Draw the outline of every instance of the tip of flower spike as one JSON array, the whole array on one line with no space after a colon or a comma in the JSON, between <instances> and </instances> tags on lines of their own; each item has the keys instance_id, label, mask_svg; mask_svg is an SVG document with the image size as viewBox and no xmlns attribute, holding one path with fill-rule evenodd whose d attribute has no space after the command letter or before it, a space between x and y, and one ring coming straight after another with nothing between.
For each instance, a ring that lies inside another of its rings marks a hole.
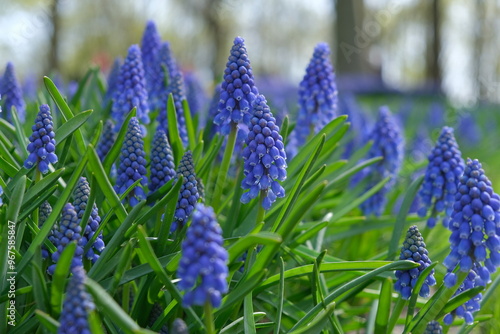
<instances>
[{"instance_id":1,"label":"tip of flower spike","mask_svg":"<svg viewBox=\"0 0 500 334\"><path fill-rule=\"evenodd\" d=\"M140 57L141 52L140 47L136 44L134 44L130 46L128 50L128 56L135 56L139 55Z\"/></svg>"},{"instance_id":2,"label":"tip of flower spike","mask_svg":"<svg viewBox=\"0 0 500 334\"><path fill-rule=\"evenodd\" d=\"M380 117L389 117L391 114L389 107L385 105L384 105L379 108L379 113Z\"/></svg>"},{"instance_id":3,"label":"tip of flower spike","mask_svg":"<svg viewBox=\"0 0 500 334\"><path fill-rule=\"evenodd\" d=\"M40 113L45 113L49 112L50 114L50 107L46 104L42 104L39 109Z\"/></svg>"},{"instance_id":4,"label":"tip of flower spike","mask_svg":"<svg viewBox=\"0 0 500 334\"><path fill-rule=\"evenodd\" d=\"M244 39L242 37L238 36L234 39L234 44L244 44Z\"/></svg>"},{"instance_id":5,"label":"tip of flower spike","mask_svg":"<svg viewBox=\"0 0 500 334\"><path fill-rule=\"evenodd\" d=\"M325 42L321 42L317 44L315 48L316 51L324 53L328 55L330 54L330 50L329 45Z\"/></svg>"}]
</instances>

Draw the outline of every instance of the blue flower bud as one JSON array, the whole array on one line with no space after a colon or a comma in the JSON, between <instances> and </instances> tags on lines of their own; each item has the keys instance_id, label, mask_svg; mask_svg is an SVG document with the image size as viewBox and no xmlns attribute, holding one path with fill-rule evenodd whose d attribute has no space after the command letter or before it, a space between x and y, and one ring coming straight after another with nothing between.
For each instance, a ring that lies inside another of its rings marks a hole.
<instances>
[{"instance_id":1,"label":"blue flower bud","mask_svg":"<svg viewBox=\"0 0 500 334\"><path fill-rule=\"evenodd\" d=\"M160 48L161 42L161 38L157 30L156 26L154 22L150 20L147 22L146 27L143 34L141 42L141 52L142 60L147 88L148 92L150 92L154 84L156 73L156 67L155 65L157 54ZM150 105L150 109L154 109L154 106Z\"/></svg>"},{"instance_id":2,"label":"blue flower bud","mask_svg":"<svg viewBox=\"0 0 500 334\"><path fill-rule=\"evenodd\" d=\"M14 66L11 62L8 62L3 76L0 81L0 94L2 98L2 107L6 113L6 117L8 121L13 122L11 112L12 107L15 107L18 114L19 119L21 123L25 123L26 110L25 112L26 105L23 99L23 96L21 88L16 78Z\"/></svg>"},{"instance_id":3,"label":"blue flower bud","mask_svg":"<svg viewBox=\"0 0 500 334\"><path fill-rule=\"evenodd\" d=\"M152 144L150 168L151 173L150 178L149 188L151 192L154 192L166 183L176 175L173 156L169 142L165 131L159 127L158 127Z\"/></svg>"}]
</instances>

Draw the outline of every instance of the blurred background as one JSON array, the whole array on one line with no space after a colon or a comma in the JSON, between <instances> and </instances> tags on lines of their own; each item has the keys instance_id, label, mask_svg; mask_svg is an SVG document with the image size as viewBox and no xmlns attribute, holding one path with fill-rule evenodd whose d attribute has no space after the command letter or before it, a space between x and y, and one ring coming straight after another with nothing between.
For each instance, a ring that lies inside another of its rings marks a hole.
<instances>
[{"instance_id":1,"label":"blurred background","mask_svg":"<svg viewBox=\"0 0 500 334\"><path fill-rule=\"evenodd\" d=\"M193 69L208 86L220 77L227 58L228 51L235 36L244 36L252 65L257 76L278 75L293 85L298 85L316 44L324 40L330 44L337 75L339 90L417 92L444 94L455 107L472 105L479 101L499 102L499 65L497 51L500 44L500 35L496 34L500 21L500 5L497 1L437 0L422 1L410 0L277 0L271 1L259 0L247 1L225 0L152 0L144 1L122 0L15 0L0 0L0 63L2 67L9 61L13 62L22 81L32 77L39 78L43 75L59 73L65 81L80 79L90 64L97 64L106 72L116 56L125 56L129 44L139 44L147 19L154 20L164 40L168 40L176 57L184 68Z\"/></svg>"}]
</instances>

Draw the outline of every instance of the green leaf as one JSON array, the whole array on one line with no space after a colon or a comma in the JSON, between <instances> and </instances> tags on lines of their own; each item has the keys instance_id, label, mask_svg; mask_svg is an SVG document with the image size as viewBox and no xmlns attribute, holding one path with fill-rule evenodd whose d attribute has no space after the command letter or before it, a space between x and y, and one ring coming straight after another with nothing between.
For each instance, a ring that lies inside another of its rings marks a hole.
<instances>
[{"instance_id":1,"label":"green leaf","mask_svg":"<svg viewBox=\"0 0 500 334\"><path fill-rule=\"evenodd\" d=\"M68 276L76 247L77 246L75 242L70 242L64 249L60 256L55 268L54 273L52 277L52 281L50 299L50 303L52 310L52 314L57 317L58 317L62 309L63 297Z\"/></svg>"},{"instance_id":2,"label":"green leaf","mask_svg":"<svg viewBox=\"0 0 500 334\"><path fill-rule=\"evenodd\" d=\"M131 118L136 116L136 107L134 107L129 113L121 126L120 130L117 135L116 139L108 153L104 159L103 163L102 163L107 174L109 175L113 164L119 156L128 127Z\"/></svg>"},{"instance_id":3,"label":"green leaf","mask_svg":"<svg viewBox=\"0 0 500 334\"><path fill-rule=\"evenodd\" d=\"M389 318L391 308L392 296L392 290L393 282L390 277L383 281L378 301L378 306L375 323L375 333L386 333L388 328Z\"/></svg>"},{"instance_id":4,"label":"green leaf","mask_svg":"<svg viewBox=\"0 0 500 334\"><path fill-rule=\"evenodd\" d=\"M295 329L293 328L287 333L292 334L315 333L320 333L321 331L326 325L334 311L335 307L335 302L331 302L328 306L320 311L312 321L302 326Z\"/></svg>"},{"instance_id":5,"label":"green leaf","mask_svg":"<svg viewBox=\"0 0 500 334\"><path fill-rule=\"evenodd\" d=\"M194 150L196 146L196 130L194 127L192 118L190 108L186 99L182 99L183 112L184 110L185 123L188 136L189 144L189 149Z\"/></svg>"},{"instance_id":6,"label":"green leaf","mask_svg":"<svg viewBox=\"0 0 500 334\"><path fill-rule=\"evenodd\" d=\"M35 315L36 317L39 321L48 331L52 333L56 333L60 325L59 322L54 319L48 314L38 309L36 310L35 311Z\"/></svg>"},{"instance_id":7,"label":"green leaf","mask_svg":"<svg viewBox=\"0 0 500 334\"><path fill-rule=\"evenodd\" d=\"M129 239L129 242L125 246L123 253L121 255L120 260L116 269L113 275L113 279L110 287L108 290L111 295L114 295L118 286L119 286L121 280L124 274L126 269L129 267L133 257L132 255L133 249L132 243Z\"/></svg>"},{"instance_id":8,"label":"green leaf","mask_svg":"<svg viewBox=\"0 0 500 334\"><path fill-rule=\"evenodd\" d=\"M245 236L241 238L237 241L228 249L229 259L229 264L238 259L238 257L251 247L258 244L267 244L280 243L282 239L280 236L274 233L264 231L254 234L250 234Z\"/></svg>"},{"instance_id":9,"label":"green leaf","mask_svg":"<svg viewBox=\"0 0 500 334\"><path fill-rule=\"evenodd\" d=\"M171 145L176 166L178 166L180 160L184 152L183 144L179 134L177 116L175 105L172 93L170 93L168 97L167 106L167 112L168 132L170 144Z\"/></svg>"},{"instance_id":10,"label":"green leaf","mask_svg":"<svg viewBox=\"0 0 500 334\"><path fill-rule=\"evenodd\" d=\"M42 270L38 264L33 261L32 265L31 263L33 281L32 286L33 284L33 293L34 299L37 305L37 308L42 311L47 312L48 308L48 293L45 279ZM39 258L37 262L41 264L41 249L37 256Z\"/></svg>"},{"instance_id":11,"label":"green leaf","mask_svg":"<svg viewBox=\"0 0 500 334\"><path fill-rule=\"evenodd\" d=\"M434 268L438 263L439 262L433 262L423 271L422 271L417 280L413 289L412 295L411 296L409 302L407 313L406 324L408 325L413 318L414 314L415 307L417 303L418 293L419 295L420 290L428 276Z\"/></svg>"},{"instance_id":12,"label":"green leaf","mask_svg":"<svg viewBox=\"0 0 500 334\"><path fill-rule=\"evenodd\" d=\"M12 119L16 130L15 132L22 154L22 156L25 160L28 156L27 148L28 142L28 138L25 133L21 123L19 119L18 114L16 108L12 105L11 112Z\"/></svg>"},{"instance_id":13,"label":"green leaf","mask_svg":"<svg viewBox=\"0 0 500 334\"><path fill-rule=\"evenodd\" d=\"M87 83L91 77L95 72L94 68L89 68L83 78L78 82L78 86L77 90L71 99L70 104L73 106L77 105L78 101L79 102Z\"/></svg>"},{"instance_id":14,"label":"green leaf","mask_svg":"<svg viewBox=\"0 0 500 334\"><path fill-rule=\"evenodd\" d=\"M251 292L245 296L244 301L244 330L245 334L256 334L255 322L254 318L253 307L252 293Z\"/></svg>"},{"instance_id":15,"label":"green leaf","mask_svg":"<svg viewBox=\"0 0 500 334\"><path fill-rule=\"evenodd\" d=\"M482 291L486 288L482 286L478 286L471 289L465 291L454 297L447 302L445 306L438 315L437 318L443 317L445 315L456 309L456 308L475 297L478 294L482 292Z\"/></svg>"},{"instance_id":16,"label":"green leaf","mask_svg":"<svg viewBox=\"0 0 500 334\"><path fill-rule=\"evenodd\" d=\"M243 329L241 325L244 321L244 317L240 317L222 329L219 333L220 334L240 333ZM253 312L254 322L258 321L262 318L266 316L266 312Z\"/></svg>"},{"instance_id":17,"label":"green leaf","mask_svg":"<svg viewBox=\"0 0 500 334\"><path fill-rule=\"evenodd\" d=\"M146 333L154 333L154 332L146 330L140 328L138 324L132 319L129 316L99 284L90 278L87 278L85 284L88 290L93 297L96 305L102 312L106 316L122 329L126 333L135 334L139 332Z\"/></svg>"},{"instance_id":18,"label":"green leaf","mask_svg":"<svg viewBox=\"0 0 500 334\"><path fill-rule=\"evenodd\" d=\"M278 301L277 305L276 318L274 330L274 333L280 333L281 329L281 321L283 310L283 305L285 297L285 278L284 269L285 265L282 257L280 257L279 266L280 264L280 272L279 274L280 276L278 292Z\"/></svg>"},{"instance_id":19,"label":"green leaf","mask_svg":"<svg viewBox=\"0 0 500 334\"><path fill-rule=\"evenodd\" d=\"M396 223L394 227L389 247L387 259L390 260L395 258L399 248L399 241L403 233L405 228L406 218L414 199L423 180L424 176L419 176L410 186L405 196L399 212L396 219Z\"/></svg>"},{"instance_id":20,"label":"green leaf","mask_svg":"<svg viewBox=\"0 0 500 334\"><path fill-rule=\"evenodd\" d=\"M55 132L55 137L56 143L60 144L66 138L71 135L84 124L93 112L93 110L89 110L80 113L70 119L59 127Z\"/></svg>"},{"instance_id":21,"label":"green leaf","mask_svg":"<svg viewBox=\"0 0 500 334\"><path fill-rule=\"evenodd\" d=\"M58 179L65 170L63 167L49 174L45 177L39 181L35 183L32 187L27 190L24 196L21 208L26 208L35 199L46 191L56 183L57 183Z\"/></svg>"}]
</instances>

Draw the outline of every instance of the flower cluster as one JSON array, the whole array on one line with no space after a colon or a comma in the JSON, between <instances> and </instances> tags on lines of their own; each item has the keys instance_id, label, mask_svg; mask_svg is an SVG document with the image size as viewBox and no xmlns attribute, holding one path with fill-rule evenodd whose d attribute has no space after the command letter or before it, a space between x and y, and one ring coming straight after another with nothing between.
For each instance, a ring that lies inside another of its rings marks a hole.
<instances>
[{"instance_id":1,"label":"flower cluster","mask_svg":"<svg viewBox=\"0 0 500 334\"><path fill-rule=\"evenodd\" d=\"M427 324L424 334L441 334L443 333L443 329L439 322L433 320Z\"/></svg>"},{"instance_id":2,"label":"flower cluster","mask_svg":"<svg viewBox=\"0 0 500 334\"><path fill-rule=\"evenodd\" d=\"M44 174L48 172L49 167L49 163L53 164L57 163L58 159L55 153L55 133L53 130L54 127L49 106L45 104L40 106L39 112L35 120L35 123L32 127L32 133L29 139L30 143L27 147L27 151L30 153L24 164L24 168L32 168L36 163L39 171Z\"/></svg>"},{"instance_id":3,"label":"flower cluster","mask_svg":"<svg viewBox=\"0 0 500 334\"><path fill-rule=\"evenodd\" d=\"M20 121L23 122L25 121L25 109L26 105L23 99L21 88L16 78L13 64L10 62L8 62L5 71L0 83L0 94L2 97L3 102L3 106L7 114L7 120L12 121L11 110L12 107L15 107Z\"/></svg>"},{"instance_id":4,"label":"flower cluster","mask_svg":"<svg viewBox=\"0 0 500 334\"><path fill-rule=\"evenodd\" d=\"M189 71L185 73L184 77L184 81L186 90L186 97L190 109L191 115L199 114L200 118L204 114L200 113L203 109L207 100L207 98L204 90L202 84L194 72ZM204 118L203 120L199 120L200 124L204 124Z\"/></svg>"},{"instance_id":5,"label":"flower cluster","mask_svg":"<svg viewBox=\"0 0 500 334\"><path fill-rule=\"evenodd\" d=\"M154 82L156 69L155 66L156 57L161 44L161 38L153 21L148 21L142 37L141 44L141 50L142 60L145 76L147 88L150 92ZM150 102L150 108L153 109L154 108Z\"/></svg>"},{"instance_id":6,"label":"flower cluster","mask_svg":"<svg viewBox=\"0 0 500 334\"><path fill-rule=\"evenodd\" d=\"M395 290L401 293L403 299L409 299L412 293L412 291L422 271L426 269L431 263L431 261L428 256L428 252L422 236L417 227L418 226L411 226L407 232L405 240L402 247L399 259L412 261L419 264L419 267L408 270L397 270L395 274L398 279L395 284ZM429 286L435 285L436 281L433 275L435 270L432 270L425 280L419 293L420 297L428 297L430 292Z\"/></svg>"},{"instance_id":7,"label":"flower cluster","mask_svg":"<svg viewBox=\"0 0 500 334\"><path fill-rule=\"evenodd\" d=\"M148 94L146 89L146 85L140 49L137 45L132 45L128 50L128 54L121 68L113 97L113 103L111 113L112 117L116 120L115 131L119 130L126 115L135 107L137 108L137 117L145 124L149 123L149 117Z\"/></svg>"},{"instance_id":8,"label":"flower cluster","mask_svg":"<svg viewBox=\"0 0 500 334\"><path fill-rule=\"evenodd\" d=\"M218 113L214 119L214 123L220 126L222 135L230 133L231 123L237 124L242 122L249 123L250 114L252 103L258 93L258 91L255 85L252 70L243 38L236 37L226 64L226 68L224 72L224 80L221 85L221 92L218 107Z\"/></svg>"},{"instance_id":9,"label":"flower cluster","mask_svg":"<svg viewBox=\"0 0 500 334\"><path fill-rule=\"evenodd\" d=\"M143 137L138 119L136 117L132 117L129 123L121 151L120 160L117 173L118 173L117 182L114 188L118 194L122 194L135 182L139 179L142 186L147 186L146 169L146 162L145 157ZM131 206L135 206L139 201L145 199L146 196L141 186L138 185L128 193L128 201Z\"/></svg>"},{"instance_id":10,"label":"flower cluster","mask_svg":"<svg viewBox=\"0 0 500 334\"><path fill-rule=\"evenodd\" d=\"M73 196L74 200L72 204L77 212L78 224L81 224L81 220L84 214L90 194L90 185L85 177L81 177L74 192ZM91 240L99 227L101 221L96 204L94 202L88 222L85 227L85 230L82 237L81 245L84 246ZM102 238L102 233L99 233L91 247L85 255L90 261L91 259L94 264L100 256L96 252L101 253L105 246L104 242Z\"/></svg>"},{"instance_id":11,"label":"flower cluster","mask_svg":"<svg viewBox=\"0 0 500 334\"><path fill-rule=\"evenodd\" d=\"M39 210L39 228L41 228L52 212L52 208L48 201L45 201L40 205ZM48 236L48 240L54 244L55 244L55 237L57 230L57 225L54 224L51 229ZM42 246L42 258L45 259L49 257L49 253L45 245L43 243Z\"/></svg>"},{"instance_id":12,"label":"flower cluster","mask_svg":"<svg viewBox=\"0 0 500 334\"><path fill-rule=\"evenodd\" d=\"M178 268L177 274L181 280L179 283L179 289L186 291L183 300L183 305L186 306L198 305L202 306L206 303L210 303L214 307L219 307L221 302L222 294L226 293L228 289L227 281L228 269L227 264L228 254L223 245L222 230L217 221L213 209L205 206L201 204L197 204L191 224L188 228L185 239L182 244L182 253Z\"/></svg>"},{"instance_id":13,"label":"flower cluster","mask_svg":"<svg viewBox=\"0 0 500 334\"><path fill-rule=\"evenodd\" d=\"M337 91L334 72L330 59L330 50L327 43L320 43L315 46L314 52L309 64L306 69L306 73L301 82L299 88L299 108L297 121L294 135L290 145L289 151L291 156L295 156L299 147L302 146L313 129L316 134L336 116L337 106Z\"/></svg>"},{"instance_id":14,"label":"flower cluster","mask_svg":"<svg viewBox=\"0 0 500 334\"><path fill-rule=\"evenodd\" d=\"M449 227L452 233L449 239L451 251L442 263L449 269L444 279L445 285L450 288L456 284L456 274L452 272L458 264L461 271L470 273L460 289L466 290L476 286L485 286L490 280L490 274L494 273L500 264L500 196L493 191L492 184L485 174L480 162L476 160L467 159L465 170L459 181L458 191L455 195L455 201ZM465 314L458 310L454 314L465 317L466 322L470 322L472 318L472 312L480 309L466 304Z\"/></svg>"},{"instance_id":15,"label":"flower cluster","mask_svg":"<svg viewBox=\"0 0 500 334\"><path fill-rule=\"evenodd\" d=\"M378 192L361 204L361 209L366 215L373 214L378 216L381 215L386 203L386 194L395 183L397 175L401 167L404 152L403 147L403 139L400 128L386 106L379 108L379 116L374 128L370 135L373 144L368 154L368 158L382 157L382 160L376 163L365 170L368 181L367 189L372 187L387 177L391 179Z\"/></svg>"},{"instance_id":16,"label":"flower cluster","mask_svg":"<svg viewBox=\"0 0 500 334\"><path fill-rule=\"evenodd\" d=\"M463 172L464 168L464 163L459 149L453 134L453 129L449 127L443 127L442 131L434 148L428 158L429 162L425 175L425 178L420 190L419 195L424 206L420 208L418 212L421 217L425 217L430 209L431 215L427 221L427 226L431 228L435 226L438 216L444 212L443 224L447 227L449 222L449 217L452 212L459 179Z\"/></svg>"},{"instance_id":17,"label":"flower cluster","mask_svg":"<svg viewBox=\"0 0 500 334\"><path fill-rule=\"evenodd\" d=\"M242 203L248 203L251 199L255 198L262 192L264 197L262 201L262 206L265 210L269 210L276 197L285 197L285 189L277 182L286 180L286 155L279 129L263 95L258 95L253 102L252 115L250 129L246 141L247 145L243 151L244 167L245 178L242 182L242 188L250 190L242 195L241 200Z\"/></svg>"},{"instance_id":18,"label":"flower cluster","mask_svg":"<svg viewBox=\"0 0 500 334\"><path fill-rule=\"evenodd\" d=\"M151 171L149 187L151 192L154 192L166 183L176 175L174 160L169 142L165 131L159 127L158 127L153 140L151 154L150 173Z\"/></svg>"},{"instance_id":19,"label":"flower cluster","mask_svg":"<svg viewBox=\"0 0 500 334\"><path fill-rule=\"evenodd\" d=\"M169 92L169 88L173 78L176 75L180 72L177 62L172 54L169 42L162 42L155 58L155 63L154 67L155 71L155 76L149 92L151 103L151 105L161 110L158 116L160 124L166 129L167 127L166 122L167 122L165 110L165 105L167 101Z\"/></svg>"},{"instance_id":20,"label":"flower cluster","mask_svg":"<svg viewBox=\"0 0 500 334\"><path fill-rule=\"evenodd\" d=\"M91 296L87 291L85 287L86 274L82 266L77 266L72 271L73 275L67 287L65 300L64 300L62 312L61 311L60 325L58 329L58 334L90 333L90 328L88 322L89 313L95 310L95 305Z\"/></svg>"},{"instance_id":21,"label":"flower cluster","mask_svg":"<svg viewBox=\"0 0 500 334\"><path fill-rule=\"evenodd\" d=\"M108 75L107 80L107 89L105 94L104 101L107 104L112 98L116 89L121 66L122 62L122 60L120 57L116 57L114 61L111 69Z\"/></svg>"},{"instance_id":22,"label":"flower cluster","mask_svg":"<svg viewBox=\"0 0 500 334\"><path fill-rule=\"evenodd\" d=\"M75 209L71 203L67 203L63 208L62 215L60 222L58 225L52 243L56 246L57 250L51 257L54 263L57 263L61 254L67 245L71 242L76 242L77 246L74 255L71 266L73 268L83 265L82 258L83 253L81 230ZM47 272L52 276L57 265L53 264L48 267Z\"/></svg>"},{"instance_id":23,"label":"flower cluster","mask_svg":"<svg viewBox=\"0 0 500 334\"><path fill-rule=\"evenodd\" d=\"M177 120L177 125L180 137L185 148L188 146L188 137L185 118L184 114L184 110L182 102L185 100L183 75L180 71L173 77L171 82L169 85L169 93L172 93L174 103L176 112ZM168 100L165 100L165 108L166 108ZM164 115L167 114L165 109ZM163 123L166 124L166 122Z\"/></svg>"},{"instance_id":24,"label":"flower cluster","mask_svg":"<svg viewBox=\"0 0 500 334\"><path fill-rule=\"evenodd\" d=\"M174 232L178 229L182 229L191 215L200 196L197 188L198 184L196 177L191 151L186 151L179 164L177 171L176 181L182 174L183 178L183 183L181 187L174 217L174 221L171 226L171 232Z\"/></svg>"},{"instance_id":25,"label":"flower cluster","mask_svg":"<svg viewBox=\"0 0 500 334\"><path fill-rule=\"evenodd\" d=\"M113 132L114 124L109 118L104 124L101 138L100 138L96 148L96 152L102 162L111 149L116 139L116 134Z\"/></svg>"},{"instance_id":26,"label":"flower cluster","mask_svg":"<svg viewBox=\"0 0 500 334\"><path fill-rule=\"evenodd\" d=\"M479 311L482 298L482 294L480 292L471 299L467 301L462 305L459 306L454 310L449 313L443 318L443 322L447 325L451 325L455 317L457 316L464 319L467 324L472 324L474 320L473 313ZM466 291L479 286L485 287L490 281L489 279L490 275L486 268L474 265L463 282L454 294L453 296L456 296ZM447 284L447 280L445 278L445 284Z\"/></svg>"}]
</instances>

